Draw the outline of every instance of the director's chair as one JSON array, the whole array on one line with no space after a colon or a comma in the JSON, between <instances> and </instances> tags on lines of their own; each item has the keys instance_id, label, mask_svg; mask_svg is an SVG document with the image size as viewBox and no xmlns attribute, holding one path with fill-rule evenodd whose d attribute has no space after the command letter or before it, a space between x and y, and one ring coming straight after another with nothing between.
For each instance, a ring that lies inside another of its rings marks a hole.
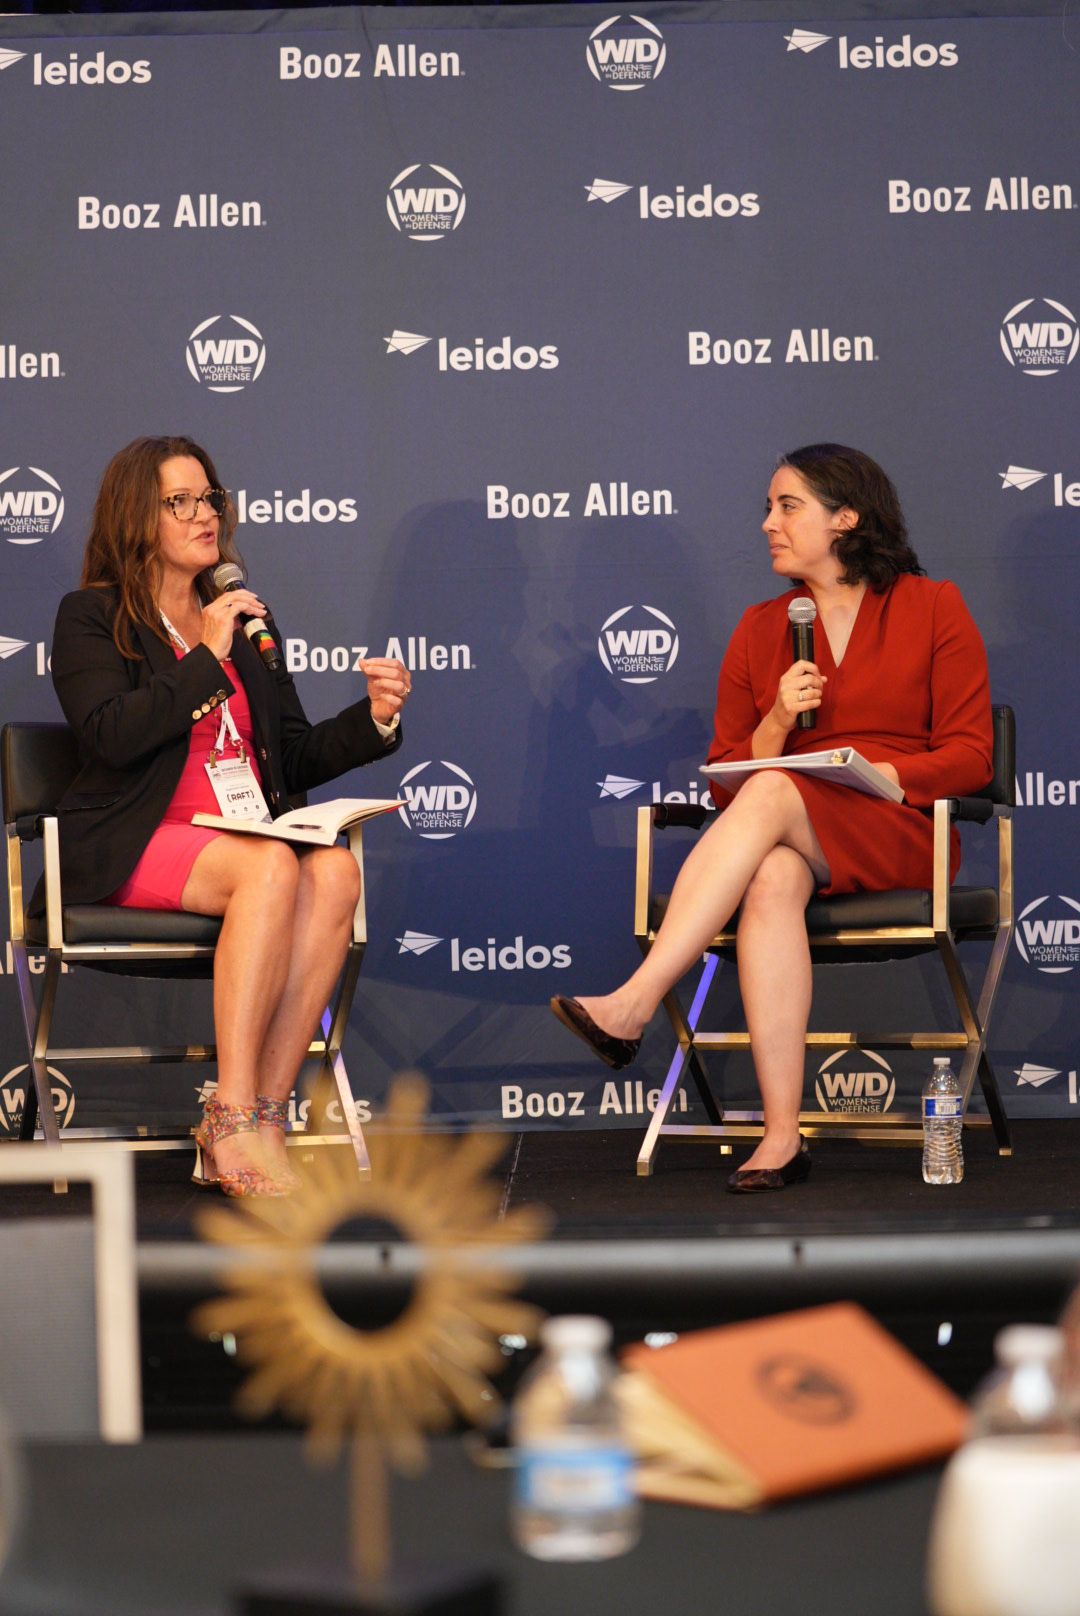
<instances>
[{"instance_id":1,"label":"director's chair","mask_svg":"<svg viewBox=\"0 0 1080 1616\"><path fill-rule=\"evenodd\" d=\"M55 1002L64 967L82 967L135 977L210 978L221 919L189 913L129 909L101 904L66 905L61 888L58 822L54 808L80 767L76 737L61 723L12 722L0 733L0 763L12 956L30 1066L20 1132L21 1140L33 1139L39 1121L45 1142L59 1146L61 1126L49 1079L47 1065L204 1063L216 1060L216 1045L195 1043L177 1046L53 1047L50 1042ZM349 830L349 847L361 870L361 893L337 996L322 1018L322 1037L313 1041L308 1054L320 1060L305 1129L297 1137L307 1144L341 1141L346 1135L324 1133L328 1105L336 1098L360 1173L370 1172L369 1156L340 1049L367 941L361 826ZM27 916L22 863L22 845L42 841L46 905L44 919ZM132 1148L181 1148L191 1134L171 1138L141 1125L134 1136L118 1130L78 1131L80 1137L116 1138ZM29 962L30 950L45 955L39 1002L35 1001Z\"/></svg>"},{"instance_id":2,"label":"director's chair","mask_svg":"<svg viewBox=\"0 0 1080 1616\"><path fill-rule=\"evenodd\" d=\"M1000 1156L1011 1155L1010 1131L987 1050L988 1027L1013 929L1012 810L1015 800L1015 721L1011 707L993 708L993 780L972 797L939 799L933 806L934 845L933 888L812 897L805 916L814 961L877 962L933 952L941 959L958 1014L962 1031L877 1031L865 1026L850 1031L806 1033L806 1047L848 1049L864 1046L949 1051L960 1055L959 1075L965 1127L992 1127ZM748 1032L703 1031L701 1019L720 960L735 958L737 915L708 947L688 1011L674 988L663 1001L678 1043L637 1159L637 1173L651 1174L661 1139L694 1141L760 1137L763 1131L761 1110L720 1112L701 1057L706 1052L750 1049ZM643 953L648 954L666 911L667 895L653 893L653 839L655 831L679 826L700 830L710 811L699 805L658 804L637 809L635 935ZM808 1137L835 1133L889 1145L922 1144L921 1112L864 1113L840 1111L800 1113L800 1129ZM995 824L997 831L997 884L991 887L949 886L949 829L955 821ZM703 1124L680 1124L668 1120L676 1096L688 1073L709 1121ZM992 948L976 999L958 955L958 943L987 942ZM969 1115L968 1105L977 1077L988 1115Z\"/></svg>"}]
</instances>

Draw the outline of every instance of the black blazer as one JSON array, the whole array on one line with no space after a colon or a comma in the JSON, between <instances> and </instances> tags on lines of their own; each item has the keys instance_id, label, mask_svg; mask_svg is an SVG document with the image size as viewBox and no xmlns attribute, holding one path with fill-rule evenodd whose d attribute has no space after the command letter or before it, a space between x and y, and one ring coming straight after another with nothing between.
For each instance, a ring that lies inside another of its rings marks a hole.
<instances>
[{"instance_id":1,"label":"black blazer","mask_svg":"<svg viewBox=\"0 0 1080 1616\"><path fill-rule=\"evenodd\" d=\"M133 628L143 659L125 658L111 635L117 597L115 590L86 588L64 596L58 611L53 638L52 677L63 711L78 739L82 767L58 806L62 887L66 903L91 903L110 895L128 878L162 819L184 770L193 725L236 690L219 660L201 643L180 660L168 644L140 624ZM288 797L320 785L353 768L394 752L401 744L401 725L388 743L376 730L367 698L351 705L334 717L312 725L304 713L292 677L283 666L271 673L241 631L235 632L231 654L248 696L266 800L274 818L288 809ZM30 904L32 914L44 913L41 886Z\"/></svg>"}]
</instances>

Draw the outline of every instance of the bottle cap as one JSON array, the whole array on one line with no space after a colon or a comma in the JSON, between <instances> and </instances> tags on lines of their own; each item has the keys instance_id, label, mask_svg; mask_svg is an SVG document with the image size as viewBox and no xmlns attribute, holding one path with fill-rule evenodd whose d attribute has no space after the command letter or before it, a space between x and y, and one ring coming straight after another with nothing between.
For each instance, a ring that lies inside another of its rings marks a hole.
<instances>
[{"instance_id":1,"label":"bottle cap","mask_svg":"<svg viewBox=\"0 0 1080 1616\"><path fill-rule=\"evenodd\" d=\"M995 1338L995 1357L1000 1364L1011 1367L1030 1362L1051 1363L1060 1355L1063 1343L1061 1331L1053 1325L1015 1324L1000 1330Z\"/></svg>"},{"instance_id":2,"label":"bottle cap","mask_svg":"<svg viewBox=\"0 0 1080 1616\"><path fill-rule=\"evenodd\" d=\"M611 1325L600 1317L584 1315L567 1315L548 1319L541 1327L540 1336L543 1345L557 1350L576 1349L601 1350L610 1343L612 1332Z\"/></svg>"}]
</instances>

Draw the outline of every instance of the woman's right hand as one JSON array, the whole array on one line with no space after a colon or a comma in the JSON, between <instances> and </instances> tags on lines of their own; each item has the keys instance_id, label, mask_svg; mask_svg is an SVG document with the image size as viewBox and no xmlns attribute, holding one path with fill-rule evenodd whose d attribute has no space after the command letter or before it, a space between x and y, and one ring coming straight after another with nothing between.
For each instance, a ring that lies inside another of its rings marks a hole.
<instances>
[{"instance_id":1,"label":"woman's right hand","mask_svg":"<svg viewBox=\"0 0 1080 1616\"><path fill-rule=\"evenodd\" d=\"M250 590L242 588L224 593L203 607L201 642L206 645L219 660L223 660L229 655L238 617L242 615L251 617L262 618L266 617L267 608Z\"/></svg>"},{"instance_id":2,"label":"woman's right hand","mask_svg":"<svg viewBox=\"0 0 1080 1616\"><path fill-rule=\"evenodd\" d=\"M821 675L816 664L806 660L797 660L781 677L771 716L782 729L789 731L793 728L799 713L812 711L821 705L823 689L827 676Z\"/></svg>"}]
</instances>

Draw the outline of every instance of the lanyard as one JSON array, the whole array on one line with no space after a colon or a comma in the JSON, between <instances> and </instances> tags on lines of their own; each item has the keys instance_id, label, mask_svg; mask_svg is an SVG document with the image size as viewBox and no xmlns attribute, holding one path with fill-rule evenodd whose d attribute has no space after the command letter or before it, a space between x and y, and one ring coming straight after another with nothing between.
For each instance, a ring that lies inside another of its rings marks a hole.
<instances>
[{"instance_id":1,"label":"lanyard","mask_svg":"<svg viewBox=\"0 0 1080 1616\"><path fill-rule=\"evenodd\" d=\"M215 762L223 753L227 744L231 742L242 761L246 755L246 749L231 713L227 697L220 705L220 725L217 738L211 750L211 763ZM161 620L167 632L184 654L189 654L190 649L183 637L170 621L164 612L159 609Z\"/></svg>"}]
</instances>

